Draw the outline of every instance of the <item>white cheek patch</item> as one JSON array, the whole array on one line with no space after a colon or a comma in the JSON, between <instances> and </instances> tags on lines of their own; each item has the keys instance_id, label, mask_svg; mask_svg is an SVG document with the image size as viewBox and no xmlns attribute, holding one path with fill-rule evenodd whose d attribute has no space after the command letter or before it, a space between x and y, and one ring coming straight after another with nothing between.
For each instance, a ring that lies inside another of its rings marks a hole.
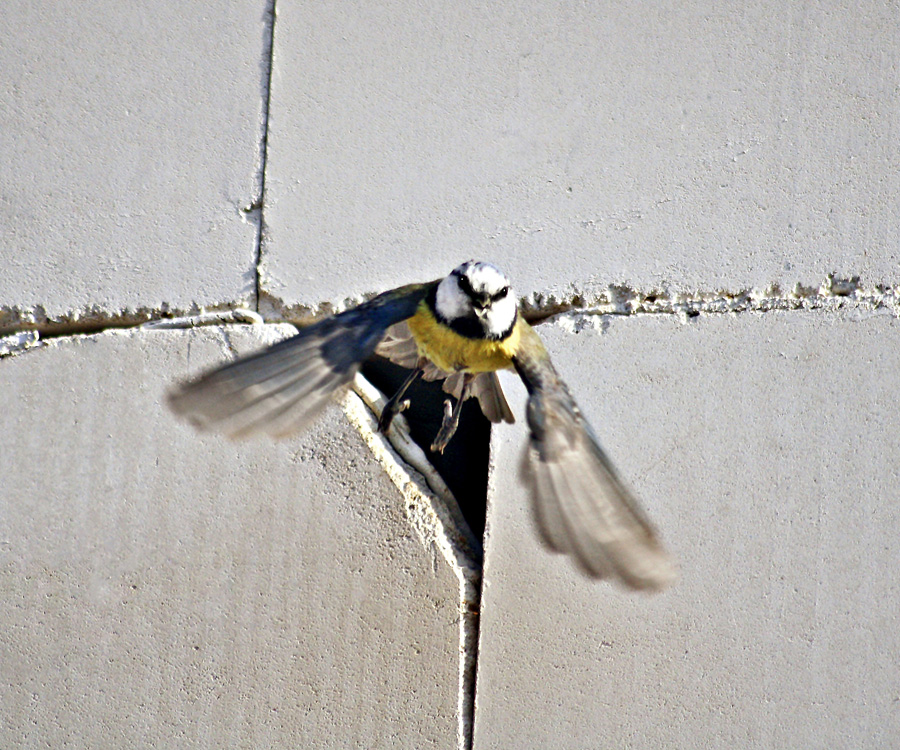
<instances>
[{"instance_id":1,"label":"white cheek patch","mask_svg":"<svg viewBox=\"0 0 900 750\"><path fill-rule=\"evenodd\" d=\"M493 303L487 312L484 318L484 325L487 334L494 336L499 336L509 331L515 321L516 315L516 302L511 290L504 298Z\"/></svg>"},{"instance_id":2,"label":"white cheek patch","mask_svg":"<svg viewBox=\"0 0 900 750\"><path fill-rule=\"evenodd\" d=\"M466 315L470 309L467 299L458 286L457 280L453 276L443 279L436 290L435 305L438 314L448 321Z\"/></svg>"}]
</instances>

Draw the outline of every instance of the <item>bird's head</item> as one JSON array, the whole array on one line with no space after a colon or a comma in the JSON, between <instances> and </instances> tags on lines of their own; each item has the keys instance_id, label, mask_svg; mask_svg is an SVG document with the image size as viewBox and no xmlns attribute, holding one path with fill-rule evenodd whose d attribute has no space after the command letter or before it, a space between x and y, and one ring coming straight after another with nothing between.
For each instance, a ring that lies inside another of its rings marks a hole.
<instances>
[{"instance_id":1,"label":"bird's head","mask_svg":"<svg viewBox=\"0 0 900 750\"><path fill-rule=\"evenodd\" d=\"M495 265L471 260L459 266L440 282L436 294L435 304L438 315L449 323L466 320L479 324L485 338L496 339L504 338L513 328L517 315L517 304L508 279Z\"/></svg>"}]
</instances>

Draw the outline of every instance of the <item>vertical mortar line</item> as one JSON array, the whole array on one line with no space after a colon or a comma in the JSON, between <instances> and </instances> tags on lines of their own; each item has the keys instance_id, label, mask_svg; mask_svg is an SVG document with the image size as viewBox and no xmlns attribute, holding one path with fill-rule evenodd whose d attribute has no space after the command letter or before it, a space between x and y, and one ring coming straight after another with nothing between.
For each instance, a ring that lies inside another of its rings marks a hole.
<instances>
[{"instance_id":1,"label":"vertical mortar line","mask_svg":"<svg viewBox=\"0 0 900 750\"><path fill-rule=\"evenodd\" d=\"M257 185L257 194L254 202L257 212L257 231L254 264L254 297L255 311L260 312L262 246L265 232L264 212L269 123L274 49L274 37L276 13L276 0L268 0L264 13L266 22L263 34L263 44L261 60L261 81L262 125L259 152L259 169Z\"/></svg>"},{"instance_id":2,"label":"vertical mortar line","mask_svg":"<svg viewBox=\"0 0 900 750\"><path fill-rule=\"evenodd\" d=\"M478 653L480 641L480 623L482 576L480 570L477 578L467 579L465 590L468 595L463 597L463 607L461 627L460 704L460 723L461 731L460 742L461 750L474 750L475 702L477 687Z\"/></svg>"}]
</instances>

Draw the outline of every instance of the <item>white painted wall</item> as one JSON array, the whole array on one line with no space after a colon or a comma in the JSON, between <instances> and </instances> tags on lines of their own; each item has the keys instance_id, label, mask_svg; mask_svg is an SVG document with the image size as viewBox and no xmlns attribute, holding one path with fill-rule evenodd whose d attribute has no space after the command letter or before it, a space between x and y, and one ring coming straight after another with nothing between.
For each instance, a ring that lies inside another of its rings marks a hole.
<instances>
[{"instance_id":1,"label":"white painted wall","mask_svg":"<svg viewBox=\"0 0 900 750\"><path fill-rule=\"evenodd\" d=\"M175 3L41 7L14 3L0 16L0 258L0 327L84 330L201 308L250 306L270 317L321 312L402 283L436 278L471 256L505 267L525 301L535 309L579 308L540 331L597 432L681 561L682 582L658 598L636 597L582 579L569 563L539 548L514 471L524 434L511 428L496 434L475 720L475 748L887 746L900 734L896 574L900 557L896 457L900 156L900 9L893 3L655 3L325 4L278 0L273 49L268 44L271 7L247 0L229 8ZM54 745L459 746L459 577L410 527L399 492L336 410L314 433L283 444L242 447L195 436L169 418L159 402L165 384L229 353L206 335L138 331L62 340L0 361L0 592L0 693L3 747ZM261 257L254 208L261 200L263 132L267 140ZM637 313L626 317L579 317L584 312Z\"/></svg>"}]
</instances>

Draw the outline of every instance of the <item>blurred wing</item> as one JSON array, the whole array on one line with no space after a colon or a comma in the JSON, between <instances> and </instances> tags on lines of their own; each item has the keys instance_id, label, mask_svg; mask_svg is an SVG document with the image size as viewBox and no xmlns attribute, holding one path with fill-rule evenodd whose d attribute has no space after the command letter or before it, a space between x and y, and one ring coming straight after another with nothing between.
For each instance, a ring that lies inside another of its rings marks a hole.
<instances>
[{"instance_id":1,"label":"blurred wing","mask_svg":"<svg viewBox=\"0 0 900 750\"><path fill-rule=\"evenodd\" d=\"M515 358L515 365L529 392L527 415L531 436L525 462L534 500L534 510L543 539L552 549L573 555L586 572L598 578L616 577L627 586L638 589L662 589L677 579L677 567L660 542L652 526L600 447L564 382L559 377L537 335L529 328L523 334L522 355Z\"/></svg>"},{"instance_id":2,"label":"blurred wing","mask_svg":"<svg viewBox=\"0 0 900 750\"><path fill-rule=\"evenodd\" d=\"M415 369L420 358L417 346L407 323L403 320L389 327L384 338L376 347L376 354L385 357L398 366L408 369Z\"/></svg>"},{"instance_id":3,"label":"blurred wing","mask_svg":"<svg viewBox=\"0 0 900 750\"><path fill-rule=\"evenodd\" d=\"M514 423L515 418L506 400L496 373L479 373L470 384L469 397L476 397L483 413L493 423L503 422ZM410 369L416 368L420 357L418 348L406 322L402 322L394 325L389 329L385 338L377 347L376 353L387 358L395 364ZM443 391L458 399L462 393L463 383L463 373L448 373L429 361L424 367L423 376L425 381L444 380Z\"/></svg>"},{"instance_id":4,"label":"blurred wing","mask_svg":"<svg viewBox=\"0 0 900 750\"><path fill-rule=\"evenodd\" d=\"M304 328L295 336L280 342L258 353L228 364L193 381L175 388L167 395L170 409L204 430L216 430L236 439L262 432L280 438L295 432L310 422L324 407L338 390L350 383L361 365L374 351L390 325L412 316L431 284L403 287L383 294L357 307Z\"/></svg>"}]
</instances>

